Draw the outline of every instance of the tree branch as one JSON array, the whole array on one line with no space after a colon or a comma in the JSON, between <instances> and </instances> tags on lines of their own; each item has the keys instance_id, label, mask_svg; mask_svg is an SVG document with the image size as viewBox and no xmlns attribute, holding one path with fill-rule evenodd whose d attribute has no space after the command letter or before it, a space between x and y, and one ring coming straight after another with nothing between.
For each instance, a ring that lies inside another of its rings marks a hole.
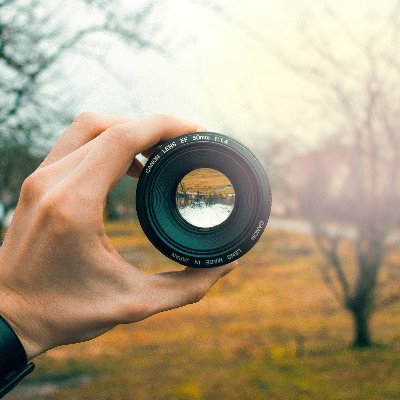
<instances>
[{"instance_id":1,"label":"tree branch","mask_svg":"<svg viewBox=\"0 0 400 400\"><path fill-rule=\"evenodd\" d=\"M328 265L324 265L320 267L321 276L323 281L328 288L340 304L344 305L346 304L346 300L340 292L334 283L333 279L331 278L330 271L330 266Z\"/></svg>"},{"instance_id":2,"label":"tree branch","mask_svg":"<svg viewBox=\"0 0 400 400\"><path fill-rule=\"evenodd\" d=\"M338 246L341 239L340 237L331 237L318 225L314 222L312 226L313 235L316 241L318 247L322 254L326 257L329 262L329 264L334 270L339 282L342 289L345 301L348 301L351 295L350 287L349 282L343 270L342 264L338 255Z\"/></svg>"},{"instance_id":3,"label":"tree branch","mask_svg":"<svg viewBox=\"0 0 400 400\"><path fill-rule=\"evenodd\" d=\"M389 296L382 300L378 301L376 301L373 308L376 310L384 308L392 305L400 301L400 294L394 294L390 296Z\"/></svg>"}]
</instances>

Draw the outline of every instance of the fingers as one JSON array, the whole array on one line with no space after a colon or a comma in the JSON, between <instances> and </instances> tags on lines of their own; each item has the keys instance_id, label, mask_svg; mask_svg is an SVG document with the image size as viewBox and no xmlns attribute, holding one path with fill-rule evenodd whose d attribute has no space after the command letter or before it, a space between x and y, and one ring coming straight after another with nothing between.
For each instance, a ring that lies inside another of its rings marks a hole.
<instances>
[{"instance_id":1,"label":"fingers","mask_svg":"<svg viewBox=\"0 0 400 400\"><path fill-rule=\"evenodd\" d=\"M128 267L121 270L126 272L124 289L118 291L117 297L119 298L117 307L112 313L111 318L113 324L127 324L141 320L157 313L197 302L203 298L207 292L217 281L230 272L238 265L237 261L221 267L203 269L191 268L187 268L181 271L176 271L154 274L146 274L134 268L123 260L121 262Z\"/></svg>"},{"instance_id":2,"label":"fingers","mask_svg":"<svg viewBox=\"0 0 400 400\"><path fill-rule=\"evenodd\" d=\"M115 125L103 132L102 135L96 138L90 151L81 164L82 170L81 176L101 193L98 194L105 196L114 185L125 175L132 163L135 156L136 155L150 148L159 142L171 139L182 134L197 131L198 125L194 123L166 115L154 115L126 123ZM137 173L135 166L133 166L133 173ZM99 166L101 166L101 174L99 174Z\"/></svg>"},{"instance_id":3,"label":"fingers","mask_svg":"<svg viewBox=\"0 0 400 400\"><path fill-rule=\"evenodd\" d=\"M128 118L119 116L95 114L86 112L79 115L65 131L61 136L49 153L45 160L40 164L39 168L47 166L59 160L90 141L99 135L107 129L117 124L125 123L133 120Z\"/></svg>"},{"instance_id":4,"label":"fingers","mask_svg":"<svg viewBox=\"0 0 400 400\"><path fill-rule=\"evenodd\" d=\"M185 305L194 303L200 301L208 291L217 281L230 272L238 265L236 261L224 266L213 268L202 269L189 267L184 270L165 273L154 274L152 277L153 278L155 313L180 307Z\"/></svg>"},{"instance_id":5,"label":"fingers","mask_svg":"<svg viewBox=\"0 0 400 400\"><path fill-rule=\"evenodd\" d=\"M110 172L112 181L108 180L108 185L102 185L102 194L108 189L126 173L133 177L138 178L143 168L143 163L133 157L140 152L147 158L161 146L162 142L184 133L198 130L196 124L165 115L155 115L138 120L118 116L83 113L77 117L60 138L38 169L55 165L57 170L63 171L69 174L90 154L90 161L86 162L80 175L87 182L90 177L84 175L88 170L100 177L99 171L105 171L104 165L115 164L115 168ZM113 162L122 152L124 157L120 158L118 163ZM120 146L124 147L124 151L118 150ZM93 166L97 162L97 169ZM107 158L110 152L112 157ZM151 144L146 147L147 142ZM105 134L107 138L103 140ZM106 148L110 143L110 148ZM102 179L102 184L106 181ZM123 139L119 140L120 135Z\"/></svg>"}]
</instances>

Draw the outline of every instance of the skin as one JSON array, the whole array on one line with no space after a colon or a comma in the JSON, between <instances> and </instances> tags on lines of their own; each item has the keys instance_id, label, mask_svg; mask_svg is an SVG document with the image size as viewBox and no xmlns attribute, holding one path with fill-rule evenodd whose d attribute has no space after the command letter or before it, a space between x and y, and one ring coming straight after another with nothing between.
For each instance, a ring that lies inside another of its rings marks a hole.
<instances>
[{"instance_id":1,"label":"skin","mask_svg":"<svg viewBox=\"0 0 400 400\"><path fill-rule=\"evenodd\" d=\"M105 232L103 214L107 193L126 173L137 178L143 166L134 156L140 153L148 157L162 142L185 133L206 130L194 123L166 115L153 115L138 120L83 112L65 131L38 169L24 181L13 220L0 249L0 312L20 338L29 359L57 346L90 340L119 325L139 321L157 313L199 301L213 284L234 268L234 264L208 269L187 269L157 274L146 274L125 261L112 246Z\"/></svg>"}]
</instances>

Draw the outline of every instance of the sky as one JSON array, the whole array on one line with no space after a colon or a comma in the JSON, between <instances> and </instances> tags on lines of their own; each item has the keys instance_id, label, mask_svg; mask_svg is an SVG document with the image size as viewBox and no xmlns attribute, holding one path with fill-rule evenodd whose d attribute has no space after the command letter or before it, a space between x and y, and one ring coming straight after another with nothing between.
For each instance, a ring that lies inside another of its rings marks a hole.
<instances>
[{"instance_id":1,"label":"sky","mask_svg":"<svg viewBox=\"0 0 400 400\"><path fill-rule=\"evenodd\" d=\"M251 146L265 146L275 138L287 138L300 146L311 146L331 130L335 120L335 114L325 102L324 92L318 85L309 82L286 66L278 54L284 53L292 63L304 64L316 62L308 50L309 44L301 29L311 32L312 40L332 46L330 51L341 59L359 61L355 43L368 37L378 24L378 16L393 7L393 1L380 2L353 0L344 2L322 1L267 0L227 1L166 0L158 3L151 21L158 31L158 35L167 43L168 55L161 55L152 50L140 51L129 45L115 41L105 51L106 71L95 62L78 56L68 56L68 67L71 90L79 94L75 106L77 112L90 111L138 116L155 113L168 113L197 122L209 130L231 135ZM340 16L340 27L329 16L329 11ZM223 10L222 14L206 4L216 5ZM133 2L126 1L124 7L130 8Z\"/></svg>"}]
</instances>

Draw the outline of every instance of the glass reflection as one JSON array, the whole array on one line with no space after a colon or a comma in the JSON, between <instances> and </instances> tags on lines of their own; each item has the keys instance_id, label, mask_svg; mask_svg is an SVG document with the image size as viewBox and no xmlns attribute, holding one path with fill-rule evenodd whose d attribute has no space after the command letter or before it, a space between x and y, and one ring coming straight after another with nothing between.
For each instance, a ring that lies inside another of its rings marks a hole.
<instances>
[{"instance_id":1,"label":"glass reflection","mask_svg":"<svg viewBox=\"0 0 400 400\"><path fill-rule=\"evenodd\" d=\"M223 174L216 170L208 168L201 168L193 171L186 175L181 181L178 186L176 194L176 202L177 208L182 217L189 223L197 227L207 228L217 226L227 219L231 213L233 209L235 201L235 193L232 185L228 178Z\"/></svg>"}]
</instances>

